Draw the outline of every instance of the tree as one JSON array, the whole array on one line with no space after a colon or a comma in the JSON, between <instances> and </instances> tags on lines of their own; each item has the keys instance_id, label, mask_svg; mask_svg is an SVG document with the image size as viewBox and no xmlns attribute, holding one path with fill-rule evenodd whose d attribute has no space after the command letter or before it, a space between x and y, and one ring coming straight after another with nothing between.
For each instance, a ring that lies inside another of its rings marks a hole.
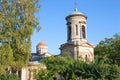
<instances>
[{"instance_id":1,"label":"tree","mask_svg":"<svg viewBox=\"0 0 120 80\"><path fill-rule=\"evenodd\" d=\"M116 34L111 38L105 38L104 40L100 41L100 42L95 48L95 55L98 55L102 57L100 58L106 58L106 61L107 63L116 64L120 66L120 53L119 55L120 51L120 35Z\"/></svg>"},{"instance_id":2,"label":"tree","mask_svg":"<svg viewBox=\"0 0 120 80\"><path fill-rule=\"evenodd\" d=\"M120 53L119 55L120 51L120 35L116 34L111 38L105 38L104 40L100 41L100 42L95 48L95 56L99 67L97 67L98 73L99 71L100 78L104 79L113 80L119 80L120 78L120 72L119 74L120 70Z\"/></svg>"},{"instance_id":3,"label":"tree","mask_svg":"<svg viewBox=\"0 0 120 80\"><path fill-rule=\"evenodd\" d=\"M8 67L8 66L17 71L21 69L22 67L26 66L31 56L31 37L33 33L35 28L38 30L40 29L40 27L37 18L35 17L35 13L38 12L38 8L37 7L39 0L1 0L0 3L0 44L1 42L0 49L0 56L2 56L2 59L0 61L0 65L6 67L4 68Z\"/></svg>"}]
</instances>

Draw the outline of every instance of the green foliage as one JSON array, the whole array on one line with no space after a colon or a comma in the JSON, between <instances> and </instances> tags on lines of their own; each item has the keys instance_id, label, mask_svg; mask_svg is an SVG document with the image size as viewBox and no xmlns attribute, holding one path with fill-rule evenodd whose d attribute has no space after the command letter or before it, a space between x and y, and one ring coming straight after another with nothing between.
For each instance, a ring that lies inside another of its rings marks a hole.
<instances>
[{"instance_id":1,"label":"green foliage","mask_svg":"<svg viewBox=\"0 0 120 80\"><path fill-rule=\"evenodd\" d=\"M1 74L0 76L0 80L20 80L17 76L16 74Z\"/></svg>"},{"instance_id":2,"label":"green foliage","mask_svg":"<svg viewBox=\"0 0 120 80\"><path fill-rule=\"evenodd\" d=\"M64 73L68 70L70 69L70 65L72 65L72 61L73 61L71 58L67 57L59 57L61 56L57 57L52 57L54 56L43 59L43 63L47 66L47 71L46 69L45 72L46 76L44 75L40 75L42 74L40 73L45 74L43 73L44 71L38 71L40 72L36 75L40 77L36 79L41 80L42 80L41 77L41 76L47 77L45 79L49 77L50 78L52 78L49 80L53 80L53 78L55 78L58 74L63 75L63 73Z\"/></svg>"},{"instance_id":3,"label":"green foliage","mask_svg":"<svg viewBox=\"0 0 120 80\"><path fill-rule=\"evenodd\" d=\"M69 68L69 64L72 64L72 60L69 58L65 59L67 58L62 57L58 56L60 57L55 57L51 56L53 57L49 57L43 60L43 62L47 67L47 69L51 69L52 71L56 71L56 73L62 73L68 69ZM55 64L54 66L52 65Z\"/></svg>"},{"instance_id":4,"label":"green foliage","mask_svg":"<svg viewBox=\"0 0 120 80\"><path fill-rule=\"evenodd\" d=\"M13 60L13 53L10 45L6 44L3 44L0 48L0 62L1 68L5 69L6 68L10 66ZM7 50L6 51L6 49L7 49Z\"/></svg>"},{"instance_id":5,"label":"green foliage","mask_svg":"<svg viewBox=\"0 0 120 80\"><path fill-rule=\"evenodd\" d=\"M39 30L40 28L37 18L35 17L35 13L38 12L38 8L37 7L39 3L39 0L1 0L0 3L0 67L1 65L3 69L9 66L10 66L14 69L18 70L27 65L28 62L30 57L31 57L31 37L35 29Z\"/></svg>"},{"instance_id":6,"label":"green foliage","mask_svg":"<svg viewBox=\"0 0 120 80\"><path fill-rule=\"evenodd\" d=\"M116 34L115 33L114 37L110 38L105 38L104 40L100 41L100 43L96 46L95 51L95 55L99 55L101 58L107 59L106 60L107 63L116 64L120 66L120 35Z\"/></svg>"},{"instance_id":7,"label":"green foliage","mask_svg":"<svg viewBox=\"0 0 120 80\"><path fill-rule=\"evenodd\" d=\"M40 70L36 76L35 76L37 80L53 80L54 76L54 73L48 70Z\"/></svg>"},{"instance_id":8,"label":"green foliage","mask_svg":"<svg viewBox=\"0 0 120 80\"><path fill-rule=\"evenodd\" d=\"M100 78L104 79L113 80L119 80L120 78L120 53L119 55L120 51L120 35L116 34L111 38L105 38L104 40L100 41L100 42L95 48L95 58L97 59L95 59L98 66L97 67L98 72L99 70Z\"/></svg>"},{"instance_id":9,"label":"green foliage","mask_svg":"<svg viewBox=\"0 0 120 80\"><path fill-rule=\"evenodd\" d=\"M51 76L49 74L49 79L51 77L52 79L53 80L53 76L56 77L58 74L62 76L64 78L62 79L69 80L69 79L76 80L74 79L79 78L83 73L84 75L84 68L83 68L85 63L77 60L74 60L69 57L64 57L58 56L60 57L50 57L43 59L43 63L47 66L47 70L45 71L52 72L53 75ZM36 75L41 76L42 75L38 74ZM42 72L44 71L39 71L39 73ZM40 78L38 80L42 78L38 77Z\"/></svg>"},{"instance_id":10,"label":"green foliage","mask_svg":"<svg viewBox=\"0 0 120 80\"><path fill-rule=\"evenodd\" d=\"M31 37L35 29L39 30L40 28L37 18L35 17L35 13L38 12L38 8L37 7L39 4L39 0L0 0L0 74L3 74L1 75L0 76L0 80L20 80L13 74L4 74L7 73L7 68L11 68L10 70L14 72L15 71L17 72L22 69L21 68L26 66L28 63L31 56Z\"/></svg>"},{"instance_id":11,"label":"green foliage","mask_svg":"<svg viewBox=\"0 0 120 80\"><path fill-rule=\"evenodd\" d=\"M57 75L60 75L63 80L115 80L120 79L120 67L117 65L113 65L107 64L105 63L105 59L102 59L99 57L96 58L95 63L88 64L78 60L74 60L69 57L64 57L58 56L60 57L50 57L43 59L43 63L47 66L47 70L42 70L38 71L37 78L37 80L43 80L49 78L49 80L54 80L55 77L57 77Z\"/></svg>"}]
</instances>

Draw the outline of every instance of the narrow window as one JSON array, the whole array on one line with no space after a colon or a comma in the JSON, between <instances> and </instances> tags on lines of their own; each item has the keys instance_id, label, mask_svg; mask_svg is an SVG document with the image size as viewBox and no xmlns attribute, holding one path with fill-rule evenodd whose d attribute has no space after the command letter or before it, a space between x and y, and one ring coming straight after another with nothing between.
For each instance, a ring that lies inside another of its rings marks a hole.
<instances>
[{"instance_id":1,"label":"narrow window","mask_svg":"<svg viewBox=\"0 0 120 80\"><path fill-rule=\"evenodd\" d=\"M76 23L76 35L78 35L78 25Z\"/></svg>"},{"instance_id":2,"label":"narrow window","mask_svg":"<svg viewBox=\"0 0 120 80\"><path fill-rule=\"evenodd\" d=\"M71 26L68 26L68 40L72 39L71 38Z\"/></svg>"},{"instance_id":3,"label":"narrow window","mask_svg":"<svg viewBox=\"0 0 120 80\"><path fill-rule=\"evenodd\" d=\"M88 58L86 54L85 57L85 61L88 61Z\"/></svg>"},{"instance_id":4,"label":"narrow window","mask_svg":"<svg viewBox=\"0 0 120 80\"><path fill-rule=\"evenodd\" d=\"M86 27L82 26L82 37L85 38L86 38L85 28Z\"/></svg>"}]
</instances>

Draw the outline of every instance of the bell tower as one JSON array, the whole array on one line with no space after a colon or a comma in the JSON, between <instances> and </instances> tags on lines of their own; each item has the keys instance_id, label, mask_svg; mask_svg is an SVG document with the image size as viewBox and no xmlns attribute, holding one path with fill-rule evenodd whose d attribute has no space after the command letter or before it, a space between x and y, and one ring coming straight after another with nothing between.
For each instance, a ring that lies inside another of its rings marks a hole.
<instances>
[{"instance_id":1,"label":"bell tower","mask_svg":"<svg viewBox=\"0 0 120 80\"><path fill-rule=\"evenodd\" d=\"M70 43L75 42L73 43L78 42L76 43L83 41L87 41L87 38L86 33L87 35L86 30L86 21L87 17L83 14L79 12L78 13L78 9L76 7L74 11L70 16L69 14L66 18L67 24L67 42Z\"/></svg>"},{"instance_id":2,"label":"bell tower","mask_svg":"<svg viewBox=\"0 0 120 80\"><path fill-rule=\"evenodd\" d=\"M66 17L66 20L67 24L66 22L67 28L67 42L61 45L60 50L61 50L61 54L62 56L66 56L66 53L68 56L68 54L74 59L79 59L84 61L93 62L94 60L94 45L88 42L87 39L87 28L86 24L87 16L86 17L83 13L79 12L77 7L75 7L74 12Z\"/></svg>"}]
</instances>

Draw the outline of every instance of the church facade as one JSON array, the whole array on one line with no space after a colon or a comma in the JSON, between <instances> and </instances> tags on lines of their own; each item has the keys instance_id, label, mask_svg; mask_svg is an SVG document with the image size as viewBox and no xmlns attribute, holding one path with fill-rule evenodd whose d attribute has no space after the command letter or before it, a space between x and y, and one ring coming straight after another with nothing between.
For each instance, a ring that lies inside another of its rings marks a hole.
<instances>
[{"instance_id":1,"label":"church facade","mask_svg":"<svg viewBox=\"0 0 120 80\"><path fill-rule=\"evenodd\" d=\"M74 12L66 17L67 25L66 23L67 27L67 42L61 45L60 49L61 51L61 55L64 56L69 55L74 59L78 59L83 61L92 62L94 61L94 45L91 43L87 41L87 29L86 31L87 27L86 24L87 16L86 16L82 13L77 11L79 10L76 8L75 8Z\"/></svg>"}]
</instances>

